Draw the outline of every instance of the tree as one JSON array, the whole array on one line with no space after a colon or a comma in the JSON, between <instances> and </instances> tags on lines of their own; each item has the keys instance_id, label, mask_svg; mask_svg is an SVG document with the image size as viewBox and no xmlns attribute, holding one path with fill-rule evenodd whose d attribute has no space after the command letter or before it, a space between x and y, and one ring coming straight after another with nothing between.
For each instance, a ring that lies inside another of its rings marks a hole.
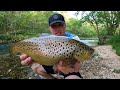
<instances>
[{"instance_id":1,"label":"tree","mask_svg":"<svg viewBox=\"0 0 120 90\"><path fill-rule=\"evenodd\" d=\"M120 16L120 12L118 11L90 11L89 13L86 11L84 11L82 15L82 19L80 19L84 22L89 22L91 25L91 27L92 25L95 29L100 43L104 37L100 31L101 31L100 28L100 26L103 26L107 32L106 36L107 35L111 35L110 36L115 34L118 27L119 27L120 23L120 18L119 20ZM75 14L79 14L79 10L78 12Z\"/></svg>"}]
</instances>

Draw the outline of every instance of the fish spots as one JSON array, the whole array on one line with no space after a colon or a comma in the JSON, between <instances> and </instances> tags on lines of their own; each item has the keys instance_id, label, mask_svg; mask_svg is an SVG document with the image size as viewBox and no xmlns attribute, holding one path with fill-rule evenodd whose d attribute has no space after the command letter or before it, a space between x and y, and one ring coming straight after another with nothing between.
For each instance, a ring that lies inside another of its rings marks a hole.
<instances>
[{"instance_id":1,"label":"fish spots","mask_svg":"<svg viewBox=\"0 0 120 90\"><path fill-rule=\"evenodd\" d=\"M73 50L75 49L71 48L69 49Z\"/></svg>"},{"instance_id":2,"label":"fish spots","mask_svg":"<svg viewBox=\"0 0 120 90\"><path fill-rule=\"evenodd\" d=\"M73 39L71 39L67 37L67 38L64 36L46 36L42 37L34 38L27 39L23 41L22 41L17 45L16 46L16 51L20 51L21 49L22 53L26 53L27 54L31 53L31 57L35 57L36 61L44 62L44 65L50 65L48 64L53 65L55 61L56 62L55 60L69 58L67 59L72 58L78 57L76 58L78 59L82 57L83 58L86 58L81 56L85 56L88 55L90 56L94 51L93 49L86 45L81 42L79 42ZM36 54L38 55L35 55Z\"/></svg>"},{"instance_id":3,"label":"fish spots","mask_svg":"<svg viewBox=\"0 0 120 90\"><path fill-rule=\"evenodd\" d=\"M78 53L80 51L77 50L76 52Z\"/></svg>"},{"instance_id":4,"label":"fish spots","mask_svg":"<svg viewBox=\"0 0 120 90\"><path fill-rule=\"evenodd\" d=\"M60 43L57 44L60 45Z\"/></svg>"},{"instance_id":5,"label":"fish spots","mask_svg":"<svg viewBox=\"0 0 120 90\"><path fill-rule=\"evenodd\" d=\"M68 49L67 52L69 52Z\"/></svg>"},{"instance_id":6,"label":"fish spots","mask_svg":"<svg viewBox=\"0 0 120 90\"><path fill-rule=\"evenodd\" d=\"M51 49L49 47L46 49Z\"/></svg>"},{"instance_id":7,"label":"fish spots","mask_svg":"<svg viewBox=\"0 0 120 90\"><path fill-rule=\"evenodd\" d=\"M76 42L71 42L74 44Z\"/></svg>"},{"instance_id":8,"label":"fish spots","mask_svg":"<svg viewBox=\"0 0 120 90\"><path fill-rule=\"evenodd\" d=\"M73 56L75 54L72 53L71 55Z\"/></svg>"},{"instance_id":9,"label":"fish spots","mask_svg":"<svg viewBox=\"0 0 120 90\"><path fill-rule=\"evenodd\" d=\"M54 51L56 50L55 48Z\"/></svg>"}]
</instances>

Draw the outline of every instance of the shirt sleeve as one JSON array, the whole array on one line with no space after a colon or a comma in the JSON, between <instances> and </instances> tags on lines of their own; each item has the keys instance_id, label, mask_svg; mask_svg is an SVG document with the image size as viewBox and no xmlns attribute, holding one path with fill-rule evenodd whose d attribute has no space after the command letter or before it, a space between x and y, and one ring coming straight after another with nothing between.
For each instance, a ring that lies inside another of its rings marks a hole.
<instances>
[{"instance_id":1,"label":"shirt sleeve","mask_svg":"<svg viewBox=\"0 0 120 90\"><path fill-rule=\"evenodd\" d=\"M67 32L65 32L65 36L69 37L76 40L80 41L80 39L77 35Z\"/></svg>"},{"instance_id":2,"label":"shirt sleeve","mask_svg":"<svg viewBox=\"0 0 120 90\"><path fill-rule=\"evenodd\" d=\"M71 38L79 41L80 41L80 38L78 36L75 36Z\"/></svg>"}]
</instances>

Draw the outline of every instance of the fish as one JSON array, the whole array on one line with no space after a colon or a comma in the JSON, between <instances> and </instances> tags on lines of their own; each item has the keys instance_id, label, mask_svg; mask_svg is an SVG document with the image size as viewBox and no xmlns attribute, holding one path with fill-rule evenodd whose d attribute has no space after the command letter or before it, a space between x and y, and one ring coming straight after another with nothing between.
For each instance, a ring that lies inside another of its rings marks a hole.
<instances>
[{"instance_id":1,"label":"fish","mask_svg":"<svg viewBox=\"0 0 120 90\"><path fill-rule=\"evenodd\" d=\"M91 59L92 56L94 52L94 49L91 47L85 44L84 43L74 39L70 38L71 37L62 36L48 35L50 36L39 37L35 37L23 40L16 43L10 47L12 53L14 54L19 53L26 54L31 57L32 57L32 59L39 63L39 64L44 65L50 66L55 64L59 62L60 60L64 60L66 63L70 64L75 62L76 60L80 62L84 62L83 61Z\"/></svg>"}]
</instances>

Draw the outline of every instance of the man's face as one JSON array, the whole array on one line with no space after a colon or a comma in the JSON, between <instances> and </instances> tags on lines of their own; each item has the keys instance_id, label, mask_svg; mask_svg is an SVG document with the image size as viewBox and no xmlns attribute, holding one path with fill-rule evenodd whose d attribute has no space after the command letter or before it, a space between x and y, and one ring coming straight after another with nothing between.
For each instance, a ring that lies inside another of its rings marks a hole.
<instances>
[{"instance_id":1,"label":"man's face","mask_svg":"<svg viewBox=\"0 0 120 90\"><path fill-rule=\"evenodd\" d=\"M62 36L64 36L65 30L65 24L59 23L55 23L50 26L50 30L53 35Z\"/></svg>"}]
</instances>

